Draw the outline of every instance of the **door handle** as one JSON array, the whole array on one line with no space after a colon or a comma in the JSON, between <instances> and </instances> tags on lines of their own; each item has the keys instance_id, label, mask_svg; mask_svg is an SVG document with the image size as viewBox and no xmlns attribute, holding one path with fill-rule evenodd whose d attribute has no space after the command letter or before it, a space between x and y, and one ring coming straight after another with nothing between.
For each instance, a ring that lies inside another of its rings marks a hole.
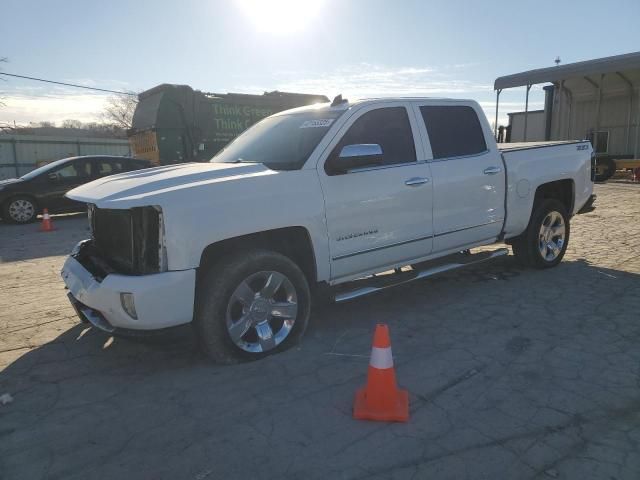
<instances>
[{"instance_id":1,"label":"door handle","mask_svg":"<svg viewBox=\"0 0 640 480\"><path fill-rule=\"evenodd\" d=\"M428 183L429 182L429 178L423 177L413 177L409 179L408 179L403 183L408 186L417 186Z\"/></svg>"},{"instance_id":2,"label":"door handle","mask_svg":"<svg viewBox=\"0 0 640 480\"><path fill-rule=\"evenodd\" d=\"M494 175L499 173L502 172L502 168L498 166L491 166L493 167L489 167L484 170L484 174L489 175Z\"/></svg>"}]
</instances>

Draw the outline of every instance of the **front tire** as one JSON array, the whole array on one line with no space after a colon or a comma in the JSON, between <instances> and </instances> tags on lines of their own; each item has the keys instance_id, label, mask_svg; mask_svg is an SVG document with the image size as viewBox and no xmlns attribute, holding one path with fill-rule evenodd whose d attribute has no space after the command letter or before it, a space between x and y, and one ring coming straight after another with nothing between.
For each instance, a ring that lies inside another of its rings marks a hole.
<instances>
[{"instance_id":1,"label":"front tire","mask_svg":"<svg viewBox=\"0 0 640 480\"><path fill-rule=\"evenodd\" d=\"M38 212L36 202L30 197L21 195L10 198L3 204L2 213L5 220L11 223L18 224L25 224L33 222L36 220Z\"/></svg>"},{"instance_id":2,"label":"front tire","mask_svg":"<svg viewBox=\"0 0 640 480\"><path fill-rule=\"evenodd\" d=\"M512 246L514 254L520 263L525 266L537 268L550 268L559 264L564 256L569 242L570 230L569 216L563 203L555 199L545 199L535 205L527 230L519 237L512 242Z\"/></svg>"},{"instance_id":3,"label":"front tire","mask_svg":"<svg viewBox=\"0 0 640 480\"><path fill-rule=\"evenodd\" d=\"M193 323L199 345L204 353L217 363L230 364L246 361L257 360L271 354L282 351L296 344L305 332L310 316L310 291L306 277L299 267L286 256L268 250L255 250L247 253L238 253L209 267L204 273L196 294L196 312Z\"/></svg>"}]
</instances>

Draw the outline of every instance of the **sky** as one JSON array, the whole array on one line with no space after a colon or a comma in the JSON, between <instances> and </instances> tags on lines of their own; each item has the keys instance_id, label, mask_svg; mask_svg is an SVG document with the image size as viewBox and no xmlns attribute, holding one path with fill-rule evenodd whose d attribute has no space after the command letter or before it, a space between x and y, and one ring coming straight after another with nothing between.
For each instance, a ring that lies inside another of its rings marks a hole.
<instances>
[{"instance_id":1,"label":"sky","mask_svg":"<svg viewBox=\"0 0 640 480\"><path fill-rule=\"evenodd\" d=\"M495 104L493 81L499 76L552 65L558 55L563 64L640 50L640 37L637 32L640 0L581 1L405 0L212 0L148 1L2 0L0 56L9 60L0 64L0 71L115 90L141 91L162 83L186 84L203 91L249 93L279 90L359 98L377 96L421 96L469 98L479 101L492 121ZM87 91L6 77L0 84L4 106L0 108L0 123L76 120L98 121L107 96ZM524 110L524 87L502 92L500 124L506 122L506 112ZM530 96L530 110L543 108L542 86L535 86Z\"/></svg>"}]
</instances>

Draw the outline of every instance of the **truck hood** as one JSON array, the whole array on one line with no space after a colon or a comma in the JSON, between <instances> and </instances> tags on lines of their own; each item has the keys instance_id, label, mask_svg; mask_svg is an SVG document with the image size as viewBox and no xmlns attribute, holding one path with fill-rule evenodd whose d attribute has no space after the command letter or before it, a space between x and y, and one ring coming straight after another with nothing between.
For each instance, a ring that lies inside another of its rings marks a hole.
<instances>
[{"instance_id":1,"label":"truck hood","mask_svg":"<svg viewBox=\"0 0 640 480\"><path fill-rule=\"evenodd\" d=\"M206 188L216 183L233 181L278 173L260 164L200 163L187 163L140 170L109 176L80 186L68 192L66 196L71 199L82 202L95 204L100 208L129 208L157 204L160 198L187 189L197 189Z\"/></svg>"}]
</instances>

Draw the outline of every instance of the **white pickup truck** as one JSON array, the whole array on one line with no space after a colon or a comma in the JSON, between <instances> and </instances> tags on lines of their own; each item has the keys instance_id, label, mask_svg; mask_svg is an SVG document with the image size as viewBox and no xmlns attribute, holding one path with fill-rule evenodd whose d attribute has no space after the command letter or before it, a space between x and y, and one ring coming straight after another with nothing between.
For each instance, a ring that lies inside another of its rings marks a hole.
<instances>
[{"instance_id":1,"label":"white pickup truck","mask_svg":"<svg viewBox=\"0 0 640 480\"><path fill-rule=\"evenodd\" d=\"M506 248L472 254L469 249L502 242L512 245L515 256L529 266L544 268L559 264L569 241L571 216L592 209L591 148L589 141L497 145L481 108L473 101L416 98L378 99L349 102L338 97L332 102L277 113L248 129L208 163L187 163L115 175L78 187L67 194L72 199L88 203L92 238L77 244L61 272L80 318L105 331L124 334L192 323L203 350L216 361L228 363L244 359L255 359L291 346L302 336L308 323L313 293L320 291L341 301L508 253Z\"/></svg>"}]
</instances>

